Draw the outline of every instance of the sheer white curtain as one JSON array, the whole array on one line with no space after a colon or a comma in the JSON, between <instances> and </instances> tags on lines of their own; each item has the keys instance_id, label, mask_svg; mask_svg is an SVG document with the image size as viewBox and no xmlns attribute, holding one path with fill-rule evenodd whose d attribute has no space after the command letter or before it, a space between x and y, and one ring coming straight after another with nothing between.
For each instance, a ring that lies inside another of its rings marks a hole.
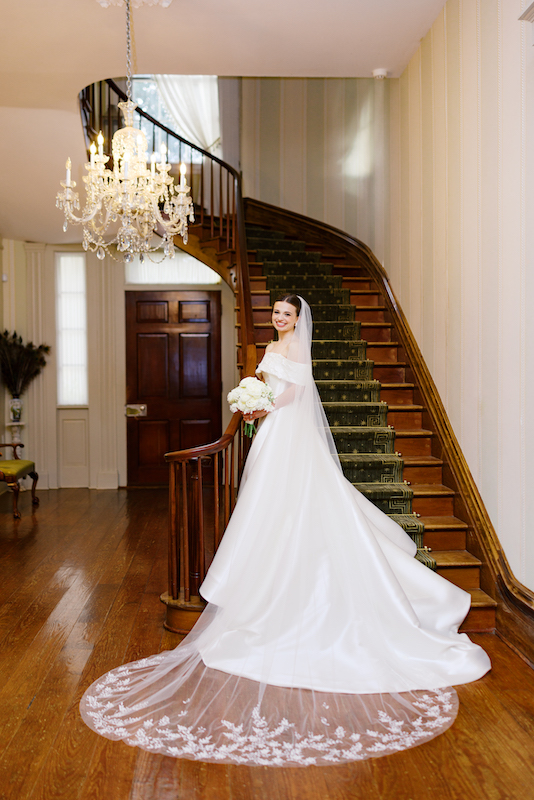
<instances>
[{"instance_id":1,"label":"sheer white curtain","mask_svg":"<svg viewBox=\"0 0 534 800\"><path fill-rule=\"evenodd\" d=\"M57 331L58 405L87 405L88 401L86 283L86 259L84 253L57 253L56 258L56 303Z\"/></svg>"},{"instance_id":2,"label":"sheer white curtain","mask_svg":"<svg viewBox=\"0 0 534 800\"><path fill-rule=\"evenodd\" d=\"M218 88L218 81L217 76L196 75L153 75L154 79L168 111L175 121L178 132L186 139L219 157L221 152Z\"/></svg>"}]
</instances>

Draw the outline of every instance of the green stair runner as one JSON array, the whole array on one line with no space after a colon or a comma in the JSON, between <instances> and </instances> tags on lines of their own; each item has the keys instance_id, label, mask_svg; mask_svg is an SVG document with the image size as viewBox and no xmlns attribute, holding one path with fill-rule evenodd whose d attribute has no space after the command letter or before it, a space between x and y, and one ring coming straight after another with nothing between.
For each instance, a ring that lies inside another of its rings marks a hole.
<instances>
[{"instance_id":1,"label":"green stair runner","mask_svg":"<svg viewBox=\"0 0 534 800\"><path fill-rule=\"evenodd\" d=\"M418 549L416 558L431 569L436 569L436 562L423 547L423 525L412 511L413 492L402 479L403 461L394 451L395 431L387 422L387 404L380 401L380 383L373 379L373 362L366 358L366 342L360 339L360 323L354 320L355 309L350 303L350 292L342 287L342 276L332 276L332 264L321 263L321 253L305 251L305 242L288 240L283 233L247 226L247 249L255 252L257 263L261 264L272 304L281 293L298 293L311 305L314 322L312 352L314 375L338 451L344 474L360 492L401 526L415 542Z\"/></svg>"}]
</instances>

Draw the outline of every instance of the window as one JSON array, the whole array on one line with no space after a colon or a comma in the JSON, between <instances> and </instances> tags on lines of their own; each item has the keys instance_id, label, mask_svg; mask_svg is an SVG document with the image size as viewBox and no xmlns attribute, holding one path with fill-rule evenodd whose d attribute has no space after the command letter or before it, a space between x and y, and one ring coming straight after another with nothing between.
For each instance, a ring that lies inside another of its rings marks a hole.
<instances>
[{"instance_id":1,"label":"window","mask_svg":"<svg viewBox=\"0 0 534 800\"><path fill-rule=\"evenodd\" d=\"M221 276L202 262L185 252L177 249L174 258L154 263L147 258L140 262L139 257L135 256L131 263L125 263L125 278L127 284L173 284L184 285L199 284L203 285L221 283ZM160 254L156 254L155 259L160 258Z\"/></svg>"},{"instance_id":2,"label":"window","mask_svg":"<svg viewBox=\"0 0 534 800\"><path fill-rule=\"evenodd\" d=\"M86 271L86 259L84 253L57 253L56 258L57 358L58 370L58 404L62 406L88 405L87 350Z\"/></svg>"}]
</instances>

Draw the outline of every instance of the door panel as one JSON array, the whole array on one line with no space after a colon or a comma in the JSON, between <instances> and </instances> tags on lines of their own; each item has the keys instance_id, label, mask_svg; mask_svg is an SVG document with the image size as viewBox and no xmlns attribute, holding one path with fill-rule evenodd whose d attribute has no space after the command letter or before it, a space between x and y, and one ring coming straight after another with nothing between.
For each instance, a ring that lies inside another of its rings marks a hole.
<instances>
[{"instance_id":1,"label":"door panel","mask_svg":"<svg viewBox=\"0 0 534 800\"><path fill-rule=\"evenodd\" d=\"M183 398L198 398L207 396L209 392L209 376L210 368L209 347L210 343L208 334L180 334L180 375Z\"/></svg>"},{"instance_id":2,"label":"door panel","mask_svg":"<svg viewBox=\"0 0 534 800\"><path fill-rule=\"evenodd\" d=\"M147 417L127 419L128 485L164 484L168 482L168 467L164 460L165 452L193 447L217 439L221 432L220 292L200 291L152 291L126 292L127 388L127 403L147 405Z\"/></svg>"},{"instance_id":3,"label":"door panel","mask_svg":"<svg viewBox=\"0 0 534 800\"><path fill-rule=\"evenodd\" d=\"M169 361L168 354L168 334L137 334L137 379L139 397L168 397L168 390Z\"/></svg>"}]
</instances>

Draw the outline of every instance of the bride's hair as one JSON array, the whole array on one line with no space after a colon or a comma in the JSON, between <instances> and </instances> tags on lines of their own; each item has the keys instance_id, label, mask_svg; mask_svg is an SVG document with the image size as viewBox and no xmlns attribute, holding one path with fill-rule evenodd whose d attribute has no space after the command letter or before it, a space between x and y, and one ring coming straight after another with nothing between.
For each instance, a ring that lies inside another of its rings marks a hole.
<instances>
[{"instance_id":1,"label":"bride's hair","mask_svg":"<svg viewBox=\"0 0 534 800\"><path fill-rule=\"evenodd\" d=\"M294 306L297 312L297 316L299 316L301 309L301 300L299 296L295 294L289 294L282 296L278 297L275 301L275 303L280 302L286 302Z\"/></svg>"}]
</instances>

